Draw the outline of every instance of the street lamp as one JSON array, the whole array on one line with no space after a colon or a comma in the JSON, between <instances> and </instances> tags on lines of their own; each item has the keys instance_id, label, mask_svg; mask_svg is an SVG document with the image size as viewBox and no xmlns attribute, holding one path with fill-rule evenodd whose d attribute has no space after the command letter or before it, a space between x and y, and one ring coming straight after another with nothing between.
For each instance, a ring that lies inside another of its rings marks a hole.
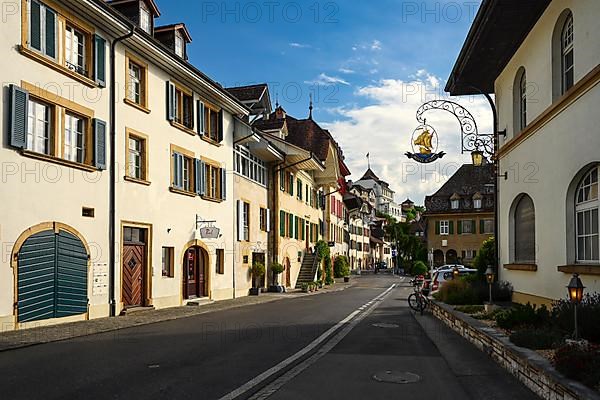
<instances>
[{"instance_id":1,"label":"street lamp","mask_svg":"<svg viewBox=\"0 0 600 400\"><path fill-rule=\"evenodd\" d=\"M472 162L475 167L479 167L483 165L484 163L484 153L480 150L475 150L471 152Z\"/></svg>"},{"instance_id":2,"label":"street lamp","mask_svg":"<svg viewBox=\"0 0 600 400\"><path fill-rule=\"evenodd\" d=\"M574 324L575 328L574 335L575 340L578 340L578 330L577 311L577 307L581 302L583 298L583 293L585 288L578 274L574 274L569 283L567 287L570 300L574 305Z\"/></svg>"},{"instance_id":3,"label":"street lamp","mask_svg":"<svg viewBox=\"0 0 600 400\"><path fill-rule=\"evenodd\" d=\"M453 278L454 280L458 279L460 272L457 266L456 265L453 269Z\"/></svg>"},{"instance_id":4,"label":"street lamp","mask_svg":"<svg viewBox=\"0 0 600 400\"><path fill-rule=\"evenodd\" d=\"M487 282L489 286L489 303L492 304L492 285L494 281L495 276L493 268L490 264L485 272Z\"/></svg>"}]
</instances>

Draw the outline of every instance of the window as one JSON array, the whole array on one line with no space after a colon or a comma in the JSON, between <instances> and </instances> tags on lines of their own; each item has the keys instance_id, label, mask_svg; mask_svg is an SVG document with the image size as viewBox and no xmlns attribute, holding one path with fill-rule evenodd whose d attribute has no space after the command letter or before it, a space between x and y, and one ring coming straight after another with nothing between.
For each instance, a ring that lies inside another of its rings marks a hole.
<instances>
[{"instance_id":1,"label":"window","mask_svg":"<svg viewBox=\"0 0 600 400\"><path fill-rule=\"evenodd\" d=\"M598 179L598 168L594 167L582 180L577 191L576 204L576 246L577 262L590 263L600 263L599 248L599 218Z\"/></svg>"},{"instance_id":2,"label":"window","mask_svg":"<svg viewBox=\"0 0 600 400\"><path fill-rule=\"evenodd\" d=\"M209 164L205 164L205 171L206 187L205 196L212 199L224 199L221 186L222 179L221 178L222 173L222 169L216 166Z\"/></svg>"},{"instance_id":3,"label":"window","mask_svg":"<svg viewBox=\"0 0 600 400\"><path fill-rule=\"evenodd\" d=\"M126 175L127 177L139 180L147 180L147 157L146 152L147 146L145 137L142 137L138 134L133 134L128 131L127 134L127 156L128 158L126 167L127 167Z\"/></svg>"},{"instance_id":4,"label":"window","mask_svg":"<svg viewBox=\"0 0 600 400\"><path fill-rule=\"evenodd\" d=\"M534 204L531 198L523 194L516 204L514 211L514 259L516 263L535 263L535 213Z\"/></svg>"},{"instance_id":5,"label":"window","mask_svg":"<svg viewBox=\"0 0 600 400\"><path fill-rule=\"evenodd\" d=\"M287 186L288 191L286 192L292 196L293 196L294 188L294 175L290 173L288 179L288 188Z\"/></svg>"},{"instance_id":6,"label":"window","mask_svg":"<svg viewBox=\"0 0 600 400\"><path fill-rule=\"evenodd\" d=\"M52 107L46 104L30 99L28 109L28 116L27 149L39 153L48 155L52 154L51 143L51 130L52 122L51 118L52 112Z\"/></svg>"},{"instance_id":7,"label":"window","mask_svg":"<svg viewBox=\"0 0 600 400\"><path fill-rule=\"evenodd\" d=\"M245 202L243 204L243 213L242 217L243 229L243 239L244 241L248 241L250 240L249 236L250 222L250 204Z\"/></svg>"},{"instance_id":8,"label":"window","mask_svg":"<svg viewBox=\"0 0 600 400\"><path fill-rule=\"evenodd\" d=\"M212 141L219 142L219 121L220 115L219 111L217 111L205 105L204 108L204 135Z\"/></svg>"},{"instance_id":9,"label":"window","mask_svg":"<svg viewBox=\"0 0 600 400\"><path fill-rule=\"evenodd\" d=\"M140 1L140 28L144 31L149 34L153 33L152 32L151 16L150 11L147 5L144 1Z\"/></svg>"},{"instance_id":10,"label":"window","mask_svg":"<svg viewBox=\"0 0 600 400\"><path fill-rule=\"evenodd\" d=\"M460 200L456 199L452 199L454 200L451 200L451 209L455 210L459 209L460 205Z\"/></svg>"},{"instance_id":11,"label":"window","mask_svg":"<svg viewBox=\"0 0 600 400\"><path fill-rule=\"evenodd\" d=\"M481 209L482 207L482 200L480 199L474 199L473 205L474 203L474 209Z\"/></svg>"},{"instance_id":12,"label":"window","mask_svg":"<svg viewBox=\"0 0 600 400\"><path fill-rule=\"evenodd\" d=\"M86 34L70 25L67 25L65 33L65 62L67 68L82 75L87 76L88 72L86 69L86 53L87 39Z\"/></svg>"},{"instance_id":13,"label":"window","mask_svg":"<svg viewBox=\"0 0 600 400\"><path fill-rule=\"evenodd\" d=\"M564 24L561 37L561 58L562 66L561 70L562 80L562 94L566 93L574 84L574 36L573 17L571 13Z\"/></svg>"},{"instance_id":14,"label":"window","mask_svg":"<svg viewBox=\"0 0 600 400\"><path fill-rule=\"evenodd\" d=\"M513 126L514 134L516 135L524 130L527 125L527 84L525 68L521 67L517 72L513 86Z\"/></svg>"},{"instance_id":15,"label":"window","mask_svg":"<svg viewBox=\"0 0 600 400\"><path fill-rule=\"evenodd\" d=\"M493 234L495 229L495 227L494 220L481 220L480 225L481 223L480 232L482 234Z\"/></svg>"},{"instance_id":16,"label":"window","mask_svg":"<svg viewBox=\"0 0 600 400\"><path fill-rule=\"evenodd\" d=\"M474 221L470 220L463 220L462 222L461 220L462 230L461 228L462 234L471 234L475 233L474 230Z\"/></svg>"},{"instance_id":17,"label":"window","mask_svg":"<svg viewBox=\"0 0 600 400\"><path fill-rule=\"evenodd\" d=\"M303 184L302 180L298 179L297 182L297 198L300 200L302 200L303 196Z\"/></svg>"},{"instance_id":18,"label":"window","mask_svg":"<svg viewBox=\"0 0 600 400\"><path fill-rule=\"evenodd\" d=\"M519 118L520 130L522 130L526 127L527 123L527 87L526 76L524 72L521 77L519 86L520 100L520 106L519 111L520 109Z\"/></svg>"},{"instance_id":19,"label":"window","mask_svg":"<svg viewBox=\"0 0 600 400\"><path fill-rule=\"evenodd\" d=\"M147 104L147 65L139 61L131 59L131 56L127 56L127 67L128 71L126 85L126 101L132 104L145 108Z\"/></svg>"},{"instance_id":20,"label":"window","mask_svg":"<svg viewBox=\"0 0 600 400\"><path fill-rule=\"evenodd\" d=\"M162 277L173 278L174 276L174 247L162 247Z\"/></svg>"},{"instance_id":21,"label":"window","mask_svg":"<svg viewBox=\"0 0 600 400\"><path fill-rule=\"evenodd\" d=\"M194 188L193 181L194 161L193 156L186 155L175 151L173 154L173 188L192 193Z\"/></svg>"},{"instance_id":22,"label":"window","mask_svg":"<svg viewBox=\"0 0 600 400\"><path fill-rule=\"evenodd\" d=\"M449 221L445 220L446 221L440 221L439 224L440 229L439 230L439 234L442 235L449 235Z\"/></svg>"},{"instance_id":23,"label":"window","mask_svg":"<svg viewBox=\"0 0 600 400\"><path fill-rule=\"evenodd\" d=\"M260 211L260 230L264 232L268 232L269 230L269 226L268 228L269 222L269 210L261 206Z\"/></svg>"},{"instance_id":24,"label":"window","mask_svg":"<svg viewBox=\"0 0 600 400\"><path fill-rule=\"evenodd\" d=\"M86 162L85 158L86 152L86 132L87 120L74 114L66 113L65 115L64 158L67 160L80 163Z\"/></svg>"},{"instance_id":25,"label":"window","mask_svg":"<svg viewBox=\"0 0 600 400\"><path fill-rule=\"evenodd\" d=\"M225 258L224 249L216 249L216 273L221 275L225 273Z\"/></svg>"},{"instance_id":26,"label":"window","mask_svg":"<svg viewBox=\"0 0 600 400\"><path fill-rule=\"evenodd\" d=\"M267 186L267 172L265 162L261 160L257 157L251 154L247 146L242 146L236 145L234 149L234 166L236 172L251 180L264 186ZM280 172L280 178L281 176L281 171ZM282 190L284 190L283 186Z\"/></svg>"},{"instance_id":27,"label":"window","mask_svg":"<svg viewBox=\"0 0 600 400\"><path fill-rule=\"evenodd\" d=\"M179 31L177 31L175 35L175 52L179 57L183 58L185 57L184 48L184 41L183 37Z\"/></svg>"},{"instance_id":28,"label":"window","mask_svg":"<svg viewBox=\"0 0 600 400\"><path fill-rule=\"evenodd\" d=\"M28 16L29 24L28 37L29 39L28 44L30 48L38 51L46 56L54 59L56 58L57 38L57 13L47 6L35 0L28 1Z\"/></svg>"},{"instance_id":29,"label":"window","mask_svg":"<svg viewBox=\"0 0 600 400\"><path fill-rule=\"evenodd\" d=\"M193 95L189 92L185 91L177 86L175 92L175 122L180 124L184 126L189 129L194 129L194 102Z\"/></svg>"}]
</instances>

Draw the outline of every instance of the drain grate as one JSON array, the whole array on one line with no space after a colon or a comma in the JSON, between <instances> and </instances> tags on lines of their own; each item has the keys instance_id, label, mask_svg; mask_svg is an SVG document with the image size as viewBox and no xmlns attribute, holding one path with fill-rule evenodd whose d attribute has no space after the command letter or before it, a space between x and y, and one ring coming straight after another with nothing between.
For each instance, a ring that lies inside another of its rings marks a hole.
<instances>
[{"instance_id":1,"label":"drain grate","mask_svg":"<svg viewBox=\"0 0 600 400\"><path fill-rule=\"evenodd\" d=\"M420 381L420 376L412 373L406 372L388 371L381 372L377 373L372 377L375 381L383 383L406 384L415 383Z\"/></svg>"},{"instance_id":2,"label":"drain grate","mask_svg":"<svg viewBox=\"0 0 600 400\"><path fill-rule=\"evenodd\" d=\"M371 326L373 326L379 328L390 329L399 328L400 326L396 324L388 323L376 323Z\"/></svg>"}]
</instances>

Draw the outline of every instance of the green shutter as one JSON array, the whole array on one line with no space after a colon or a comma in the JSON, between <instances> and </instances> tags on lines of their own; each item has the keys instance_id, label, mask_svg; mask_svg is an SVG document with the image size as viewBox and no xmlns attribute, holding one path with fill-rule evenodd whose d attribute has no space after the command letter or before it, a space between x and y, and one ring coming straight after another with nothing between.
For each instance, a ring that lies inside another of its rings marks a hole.
<instances>
[{"instance_id":1,"label":"green shutter","mask_svg":"<svg viewBox=\"0 0 600 400\"><path fill-rule=\"evenodd\" d=\"M56 16L55 12L47 8L46 9L46 19L45 30L46 34L45 41L46 45L45 54L52 58L56 58Z\"/></svg>"},{"instance_id":2,"label":"green shutter","mask_svg":"<svg viewBox=\"0 0 600 400\"><path fill-rule=\"evenodd\" d=\"M106 170L106 124L104 121L97 119L93 119L93 128L94 150L94 160L96 168L100 170Z\"/></svg>"},{"instance_id":3,"label":"green shutter","mask_svg":"<svg viewBox=\"0 0 600 400\"><path fill-rule=\"evenodd\" d=\"M440 235L440 221L435 221L435 233L436 235Z\"/></svg>"},{"instance_id":4,"label":"green shutter","mask_svg":"<svg viewBox=\"0 0 600 400\"><path fill-rule=\"evenodd\" d=\"M462 234L463 230L463 225L464 221L463 220L459 220L458 222L457 220L457 232L459 235Z\"/></svg>"},{"instance_id":5,"label":"green shutter","mask_svg":"<svg viewBox=\"0 0 600 400\"><path fill-rule=\"evenodd\" d=\"M279 178L280 182L280 189L281 191L285 191L285 174L284 170L280 170Z\"/></svg>"},{"instance_id":6,"label":"green shutter","mask_svg":"<svg viewBox=\"0 0 600 400\"><path fill-rule=\"evenodd\" d=\"M29 27L29 46L34 49L41 51L41 8L40 4L36 1L32 0L30 4Z\"/></svg>"},{"instance_id":7,"label":"green shutter","mask_svg":"<svg viewBox=\"0 0 600 400\"><path fill-rule=\"evenodd\" d=\"M88 276L88 256L85 247L77 237L65 231L60 231L57 237L57 250L56 303L56 313L55 317L59 318L82 314L87 312L88 300L87 286Z\"/></svg>"},{"instance_id":8,"label":"green shutter","mask_svg":"<svg viewBox=\"0 0 600 400\"><path fill-rule=\"evenodd\" d=\"M284 211L280 211L280 237L285 237L285 222L286 216Z\"/></svg>"},{"instance_id":9,"label":"green shutter","mask_svg":"<svg viewBox=\"0 0 600 400\"><path fill-rule=\"evenodd\" d=\"M290 180L289 189L290 191L289 193L292 197L294 194L294 176L291 174L290 173L289 180Z\"/></svg>"},{"instance_id":10,"label":"green shutter","mask_svg":"<svg viewBox=\"0 0 600 400\"><path fill-rule=\"evenodd\" d=\"M285 235L289 238L291 238L293 237L294 227L294 217L292 214L288 214L288 219L289 223L287 235Z\"/></svg>"},{"instance_id":11,"label":"green shutter","mask_svg":"<svg viewBox=\"0 0 600 400\"><path fill-rule=\"evenodd\" d=\"M454 234L454 221L449 221L449 234L452 235Z\"/></svg>"},{"instance_id":12,"label":"green shutter","mask_svg":"<svg viewBox=\"0 0 600 400\"><path fill-rule=\"evenodd\" d=\"M17 148L25 148L27 143L28 119L29 94L26 90L22 89L15 85L11 84L9 88L10 130L10 145Z\"/></svg>"},{"instance_id":13,"label":"green shutter","mask_svg":"<svg viewBox=\"0 0 600 400\"><path fill-rule=\"evenodd\" d=\"M96 34L94 37L94 79L97 85L101 87L106 87L106 40Z\"/></svg>"},{"instance_id":14,"label":"green shutter","mask_svg":"<svg viewBox=\"0 0 600 400\"><path fill-rule=\"evenodd\" d=\"M299 219L296 215L294 218L294 239L296 239L296 241L299 237Z\"/></svg>"},{"instance_id":15,"label":"green shutter","mask_svg":"<svg viewBox=\"0 0 600 400\"><path fill-rule=\"evenodd\" d=\"M479 233L482 234L484 233L485 227L485 220L481 219L479 224Z\"/></svg>"}]
</instances>

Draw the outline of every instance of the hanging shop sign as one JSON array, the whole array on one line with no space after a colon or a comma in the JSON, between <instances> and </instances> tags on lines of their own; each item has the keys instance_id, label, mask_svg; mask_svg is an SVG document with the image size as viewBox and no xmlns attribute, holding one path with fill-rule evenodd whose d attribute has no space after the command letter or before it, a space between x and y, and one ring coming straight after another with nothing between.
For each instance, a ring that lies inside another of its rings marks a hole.
<instances>
[{"instance_id":1,"label":"hanging shop sign","mask_svg":"<svg viewBox=\"0 0 600 400\"><path fill-rule=\"evenodd\" d=\"M411 138L411 144L413 152L407 152L406 156L414 161L425 164L431 163L443 157L446 153L442 152L438 152L438 147L439 141L437 133L431 125L423 124L416 128Z\"/></svg>"}]
</instances>

